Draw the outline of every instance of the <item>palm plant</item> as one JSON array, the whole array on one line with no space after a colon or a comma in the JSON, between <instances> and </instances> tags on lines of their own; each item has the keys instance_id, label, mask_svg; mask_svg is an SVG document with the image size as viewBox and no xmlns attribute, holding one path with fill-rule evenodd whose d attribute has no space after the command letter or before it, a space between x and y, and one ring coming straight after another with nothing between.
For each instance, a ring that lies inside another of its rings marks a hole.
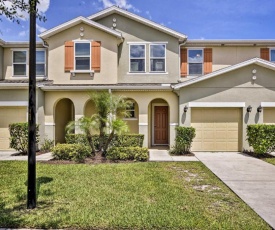
<instances>
[{"instance_id":1,"label":"palm plant","mask_svg":"<svg viewBox=\"0 0 275 230\"><path fill-rule=\"evenodd\" d=\"M72 131L74 131L77 126L86 136L89 144L91 148L93 154L95 153L95 149L94 142L92 134L92 132L95 128L96 126L96 122L94 118L92 117L82 117L77 120L79 121L72 121L67 124L66 129L67 132Z\"/></svg>"}]
</instances>

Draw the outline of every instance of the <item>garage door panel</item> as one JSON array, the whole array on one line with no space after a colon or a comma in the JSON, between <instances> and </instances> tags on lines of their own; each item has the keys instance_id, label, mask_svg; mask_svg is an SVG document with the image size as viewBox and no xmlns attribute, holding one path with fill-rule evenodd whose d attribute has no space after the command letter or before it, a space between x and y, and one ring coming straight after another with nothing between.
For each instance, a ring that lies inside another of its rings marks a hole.
<instances>
[{"instance_id":1,"label":"garage door panel","mask_svg":"<svg viewBox=\"0 0 275 230\"><path fill-rule=\"evenodd\" d=\"M266 124L275 124L275 108L264 108L263 113L263 123Z\"/></svg>"},{"instance_id":2,"label":"garage door panel","mask_svg":"<svg viewBox=\"0 0 275 230\"><path fill-rule=\"evenodd\" d=\"M191 124L196 130L196 136L193 143L192 148L193 151L239 151L239 131L241 128L240 109L234 108L193 108L191 111Z\"/></svg>"},{"instance_id":3,"label":"garage door panel","mask_svg":"<svg viewBox=\"0 0 275 230\"><path fill-rule=\"evenodd\" d=\"M1 107L0 110L0 149L5 150L5 149L9 149L9 145L10 141L9 140L10 136L8 126L9 128L9 124L13 123L22 122L26 122L27 118L27 111L26 107Z\"/></svg>"}]
</instances>

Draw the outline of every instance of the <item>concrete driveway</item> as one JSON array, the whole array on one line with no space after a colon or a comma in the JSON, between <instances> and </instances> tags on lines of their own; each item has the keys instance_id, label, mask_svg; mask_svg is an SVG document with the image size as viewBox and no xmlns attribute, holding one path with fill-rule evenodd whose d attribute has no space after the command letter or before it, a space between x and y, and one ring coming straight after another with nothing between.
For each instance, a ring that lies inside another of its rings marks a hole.
<instances>
[{"instance_id":1,"label":"concrete driveway","mask_svg":"<svg viewBox=\"0 0 275 230\"><path fill-rule=\"evenodd\" d=\"M218 153L206 152L196 152L195 156L204 164L247 204L273 228L275 229L275 166L258 159L246 155L241 153L231 152L222 152Z\"/></svg>"},{"instance_id":2,"label":"concrete driveway","mask_svg":"<svg viewBox=\"0 0 275 230\"><path fill-rule=\"evenodd\" d=\"M9 151L0 151L0 161L14 161L12 160L27 161L28 159L28 157L26 156L17 156L17 152ZM52 154L51 152L47 153L46 153L39 155L36 156L36 160L39 161L47 161L53 159Z\"/></svg>"}]
</instances>

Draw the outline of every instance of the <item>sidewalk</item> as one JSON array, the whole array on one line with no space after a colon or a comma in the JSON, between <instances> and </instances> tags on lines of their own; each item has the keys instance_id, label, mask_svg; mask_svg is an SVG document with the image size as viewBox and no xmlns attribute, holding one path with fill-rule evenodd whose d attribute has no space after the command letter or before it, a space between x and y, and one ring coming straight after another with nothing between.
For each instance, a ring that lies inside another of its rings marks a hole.
<instances>
[{"instance_id":1,"label":"sidewalk","mask_svg":"<svg viewBox=\"0 0 275 230\"><path fill-rule=\"evenodd\" d=\"M219 152L215 153L209 152L196 152L195 154L197 158L228 186L233 191L273 228L275 228L275 166L258 159L249 156L241 153L233 152Z\"/></svg>"},{"instance_id":2,"label":"sidewalk","mask_svg":"<svg viewBox=\"0 0 275 230\"><path fill-rule=\"evenodd\" d=\"M169 155L168 150L153 149L149 149L149 161L164 162L171 162L175 161L179 162L188 161L200 161L194 156L173 156Z\"/></svg>"},{"instance_id":3,"label":"sidewalk","mask_svg":"<svg viewBox=\"0 0 275 230\"><path fill-rule=\"evenodd\" d=\"M27 161L28 157L26 156L16 156L17 152L10 151L6 151L4 152L0 152L0 161L14 161L12 160L19 161ZM51 152L47 153L46 153L39 155L36 156L36 160L39 161L47 161L53 159L52 154Z\"/></svg>"}]
</instances>

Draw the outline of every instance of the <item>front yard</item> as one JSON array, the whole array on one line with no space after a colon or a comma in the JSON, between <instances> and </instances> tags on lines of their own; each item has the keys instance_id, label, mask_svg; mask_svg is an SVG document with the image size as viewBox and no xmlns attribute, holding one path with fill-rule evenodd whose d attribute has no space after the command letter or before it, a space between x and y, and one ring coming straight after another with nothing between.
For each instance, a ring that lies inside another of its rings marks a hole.
<instances>
[{"instance_id":1,"label":"front yard","mask_svg":"<svg viewBox=\"0 0 275 230\"><path fill-rule=\"evenodd\" d=\"M0 227L64 228L95 229L271 229L264 221L221 182L206 168L200 162L176 163L155 163L151 162L143 163L102 164L94 165L72 164L62 165L41 163L37 163L37 181L38 207L34 210L26 210L26 192L27 162L0 162L0 176L1 180L0 191Z\"/></svg>"}]
</instances>

